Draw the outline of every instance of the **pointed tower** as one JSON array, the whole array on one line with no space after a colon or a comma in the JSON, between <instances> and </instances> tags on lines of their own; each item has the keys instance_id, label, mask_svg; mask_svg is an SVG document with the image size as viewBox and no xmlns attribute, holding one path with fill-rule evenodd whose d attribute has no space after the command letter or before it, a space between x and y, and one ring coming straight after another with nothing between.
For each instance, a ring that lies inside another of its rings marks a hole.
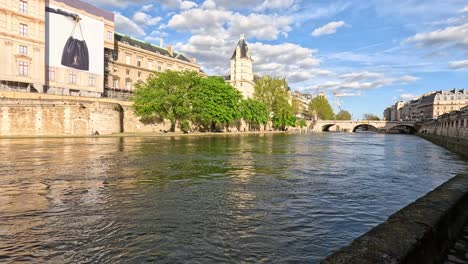
<instances>
[{"instance_id":1,"label":"pointed tower","mask_svg":"<svg viewBox=\"0 0 468 264\"><path fill-rule=\"evenodd\" d=\"M242 34L235 50L231 58L231 68L230 83L237 89L242 92L244 98L252 98L254 94L254 85L253 62L247 44L245 40L244 34Z\"/></svg>"}]
</instances>

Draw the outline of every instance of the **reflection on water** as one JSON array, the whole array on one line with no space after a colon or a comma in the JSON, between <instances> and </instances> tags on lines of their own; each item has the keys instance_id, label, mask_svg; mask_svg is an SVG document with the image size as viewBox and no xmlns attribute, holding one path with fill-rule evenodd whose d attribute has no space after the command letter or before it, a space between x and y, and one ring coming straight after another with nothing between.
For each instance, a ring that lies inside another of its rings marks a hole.
<instances>
[{"instance_id":1,"label":"reflection on water","mask_svg":"<svg viewBox=\"0 0 468 264\"><path fill-rule=\"evenodd\" d=\"M220 263L259 262L263 263L302 262L313 263L385 220L388 216L466 168L467 162L441 148L414 136L370 134L333 134L306 135L271 135L153 138L0 139L0 262L113 262Z\"/></svg>"}]
</instances>

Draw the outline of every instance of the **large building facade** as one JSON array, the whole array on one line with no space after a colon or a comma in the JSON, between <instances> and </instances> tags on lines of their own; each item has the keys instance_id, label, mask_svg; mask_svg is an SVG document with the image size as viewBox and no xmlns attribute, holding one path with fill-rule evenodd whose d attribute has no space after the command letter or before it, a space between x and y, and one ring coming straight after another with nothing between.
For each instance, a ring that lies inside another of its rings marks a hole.
<instances>
[{"instance_id":1,"label":"large building facade","mask_svg":"<svg viewBox=\"0 0 468 264\"><path fill-rule=\"evenodd\" d=\"M254 79L255 77L253 71L253 61L247 44L244 35L241 35L240 39L233 54L231 58L231 69L229 78L227 79L230 84L236 88L242 93L244 98L253 98L254 94L254 88L255 84Z\"/></svg>"},{"instance_id":2,"label":"large building facade","mask_svg":"<svg viewBox=\"0 0 468 264\"><path fill-rule=\"evenodd\" d=\"M421 121L435 119L445 114L453 111L457 111L468 105L468 89L454 89L447 91L439 91L427 93L415 99L405 103L401 102L401 101L384 110L384 118L389 121Z\"/></svg>"},{"instance_id":3,"label":"large building facade","mask_svg":"<svg viewBox=\"0 0 468 264\"><path fill-rule=\"evenodd\" d=\"M0 89L7 90L18 90L42 92L45 81L45 0L0 0Z\"/></svg>"},{"instance_id":4,"label":"large building facade","mask_svg":"<svg viewBox=\"0 0 468 264\"><path fill-rule=\"evenodd\" d=\"M145 81L150 74L167 70L184 71L195 71L203 75L200 66L196 64L195 59L189 59L182 54L174 51L172 47L163 48L138 40L114 32L114 14L79 0L0 0L0 90L7 90L90 97L111 97L127 99L134 89L136 83Z\"/></svg>"},{"instance_id":5,"label":"large building facade","mask_svg":"<svg viewBox=\"0 0 468 264\"><path fill-rule=\"evenodd\" d=\"M117 33L114 36L115 41L114 48L105 50L105 81L104 88L106 97L121 99L128 99L131 95L135 88L135 84L144 82L151 74L168 70L177 71L194 71L204 76L200 66L196 63L195 59L189 59L182 54L175 52L171 46L164 48L136 39Z\"/></svg>"}]
</instances>

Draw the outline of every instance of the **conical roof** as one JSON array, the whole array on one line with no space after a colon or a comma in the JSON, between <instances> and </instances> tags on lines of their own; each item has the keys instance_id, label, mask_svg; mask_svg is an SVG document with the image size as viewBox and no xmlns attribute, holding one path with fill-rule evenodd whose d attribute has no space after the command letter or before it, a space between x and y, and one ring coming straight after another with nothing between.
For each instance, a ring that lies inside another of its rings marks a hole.
<instances>
[{"instance_id":1,"label":"conical roof","mask_svg":"<svg viewBox=\"0 0 468 264\"><path fill-rule=\"evenodd\" d=\"M236 48L231 58L232 59L236 58L237 52L237 47L240 47L240 53L241 51L240 57L243 58L249 58L248 55L248 47L246 42L245 39L241 38L238 43Z\"/></svg>"}]
</instances>

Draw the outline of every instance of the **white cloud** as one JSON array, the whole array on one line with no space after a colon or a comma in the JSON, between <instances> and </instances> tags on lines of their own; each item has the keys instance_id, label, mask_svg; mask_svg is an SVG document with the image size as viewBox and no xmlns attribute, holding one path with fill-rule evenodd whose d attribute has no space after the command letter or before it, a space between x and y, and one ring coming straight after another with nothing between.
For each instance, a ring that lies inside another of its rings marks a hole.
<instances>
[{"instance_id":1,"label":"white cloud","mask_svg":"<svg viewBox=\"0 0 468 264\"><path fill-rule=\"evenodd\" d=\"M415 76L407 75L405 75L401 77L400 80L404 84L410 83L420 80L420 78Z\"/></svg>"},{"instance_id":2,"label":"white cloud","mask_svg":"<svg viewBox=\"0 0 468 264\"><path fill-rule=\"evenodd\" d=\"M346 25L347 24L343 21L333 21L321 27L315 29L312 33L312 35L317 37L318 36L327 35L336 33L337 29Z\"/></svg>"},{"instance_id":3,"label":"white cloud","mask_svg":"<svg viewBox=\"0 0 468 264\"><path fill-rule=\"evenodd\" d=\"M248 36L263 40L273 40L278 39L281 35L285 35L293 29L290 26L292 20L289 16L284 16L257 14L252 13L246 16L239 13L235 13L231 11L215 9L202 9L198 8L185 11L179 14L174 15L168 22L168 26L174 30L191 32L193 34L198 34L216 36L220 38L237 38L240 34L244 33Z\"/></svg>"},{"instance_id":4,"label":"white cloud","mask_svg":"<svg viewBox=\"0 0 468 264\"><path fill-rule=\"evenodd\" d=\"M340 77L348 82L356 82L361 81L365 79L371 79L382 78L383 76L382 74L373 72L364 71L362 72L354 72L341 75Z\"/></svg>"},{"instance_id":5,"label":"white cloud","mask_svg":"<svg viewBox=\"0 0 468 264\"><path fill-rule=\"evenodd\" d=\"M396 77L387 76L382 73L363 71L361 72L353 72L345 74L340 75L338 80L333 81L329 81L319 84L319 88L324 89L337 91L341 93L349 93L354 90L365 90L374 89L402 82L405 83L413 82L419 79L418 77L407 75Z\"/></svg>"},{"instance_id":6,"label":"white cloud","mask_svg":"<svg viewBox=\"0 0 468 264\"><path fill-rule=\"evenodd\" d=\"M138 25L133 21L119 13L120 12L115 12L115 18L114 16L115 23L115 27L116 31L132 36L136 36L140 37L145 35L145 31Z\"/></svg>"},{"instance_id":7,"label":"white cloud","mask_svg":"<svg viewBox=\"0 0 468 264\"><path fill-rule=\"evenodd\" d=\"M399 101L406 101L404 102L412 100L418 97L417 95L411 94L401 94L399 98Z\"/></svg>"},{"instance_id":8,"label":"white cloud","mask_svg":"<svg viewBox=\"0 0 468 264\"><path fill-rule=\"evenodd\" d=\"M415 43L420 46L432 46L443 45L450 46L454 45L464 49L468 49L468 23L457 26L452 26L430 32L424 33L419 33L407 39L406 42Z\"/></svg>"},{"instance_id":9,"label":"white cloud","mask_svg":"<svg viewBox=\"0 0 468 264\"><path fill-rule=\"evenodd\" d=\"M153 10L154 8L153 4L150 4L142 6L141 11L145 12L149 12Z\"/></svg>"},{"instance_id":10,"label":"white cloud","mask_svg":"<svg viewBox=\"0 0 468 264\"><path fill-rule=\"evenodd\" d=\"M461 11L460 9L460 13L463 13L468 12L468 6L465 6Z\"/></svg>"},{"instance_id":11,"label":"white cloud","mask_svg":"<svg viewBox=\"0 0 468 264\"><path fill-rule=\"evenodd\" d=\"M258 6L255 10L260 11L267 10L280 9L284 10L289 8L293 6L297 1L295 0L265 0L262 4Z\"/></svg>"},{"instance_id":12,"label":"white cloud","mask_svg":"<svg viewBox=\"0 0 468 264\"><path fill-rule=\"evenodd\" d=\"M468 68L468 60L462 60L460 61L453 61L449 63L449 68L454 69Z\"/></svg>"},{"instance_id":13,"label":"white cloud","mask_svg":"<svg viewBox=\"0 0 468 264\"><path fill-rule=\"evenodd\" d=\"M194 2L190 1L182 1L180 5L180 9L185 10L186 10L197 7L199 6Z\"/></svg>"},{"instance_id":14,"label":"white cloud","mask_svg":"<svg viewBox=\"0 0 468 264\"><path fill-rule=\"evenodd\" d=\"M162 19L161 17L153 17L143 12L139 11L135 13L133 17L133 21L139 24L147 26L153 26L159 23Z\"/></svg>"}]
</instances>

